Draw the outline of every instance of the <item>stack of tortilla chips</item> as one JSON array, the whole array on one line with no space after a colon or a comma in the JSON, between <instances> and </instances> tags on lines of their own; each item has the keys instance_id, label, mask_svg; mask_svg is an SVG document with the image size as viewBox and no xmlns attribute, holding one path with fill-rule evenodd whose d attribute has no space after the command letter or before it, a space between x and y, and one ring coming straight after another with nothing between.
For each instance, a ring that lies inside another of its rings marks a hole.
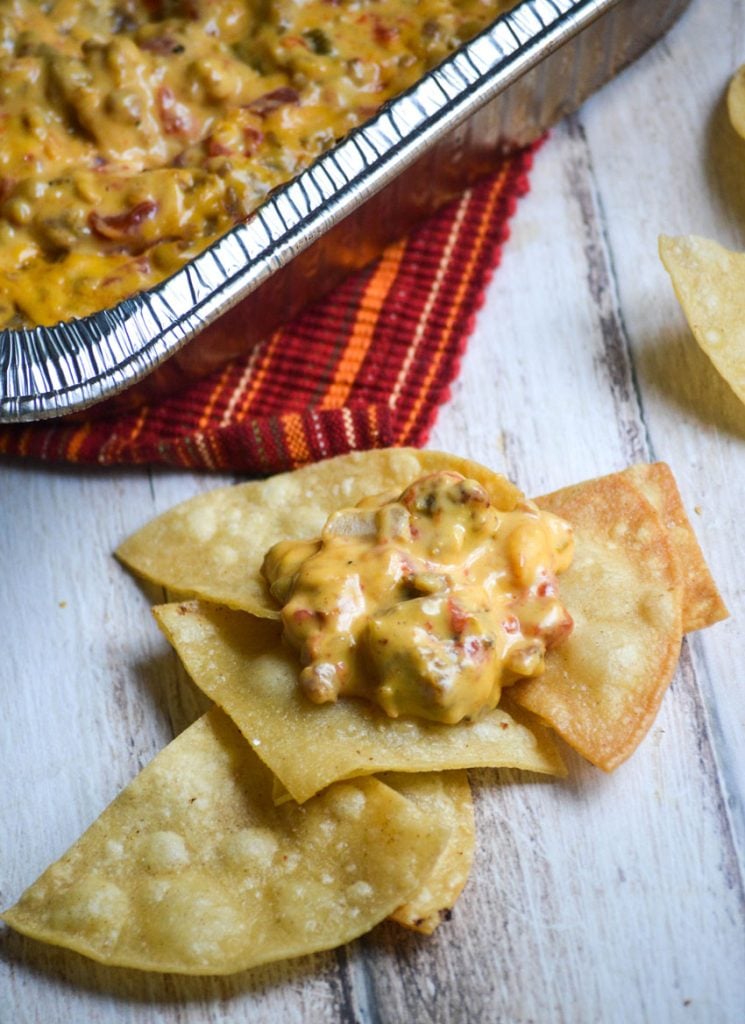
<instances>
[{"instance_id":1,"label":"stack of tortilla chips","mask_svg":"<svg viewBox=\"0 0 745 1024\"><path fill-rule=\"evenodd\" d=\"M402 489L424 474L448 468L482 483L499 508L512 507L522 496L504 477L453 455L392 448L337 458L284 475L202 494L157 518L122 545L117 554L136 574L163 585L181 600L155 608L155 616L194 681L217 705L170 744L120 795L75 845L39 878L4 917L17 930L110 964L192 974L225 973L346 943L387 917L428 934L454 904L469 875L475 828L466 768L488 766L564 775L555 733L603 770L610 770L630 755L648 730L676 666L683 633L712 623L727 615L682 507L672 475L665 465L640 466L538 499L538 505L567 519L575 529L575 562L561 578L561 596L576 622L572 636L548 655L545 675L507 688L498 707L472 722L446 725L410 718L389 719L374 705L355 699L312 705L298 689L298 660L282 643L279 615L259 572L266 550L279 540L317 537L330 513L376 493Z\"/></svg>"}]
</instances>

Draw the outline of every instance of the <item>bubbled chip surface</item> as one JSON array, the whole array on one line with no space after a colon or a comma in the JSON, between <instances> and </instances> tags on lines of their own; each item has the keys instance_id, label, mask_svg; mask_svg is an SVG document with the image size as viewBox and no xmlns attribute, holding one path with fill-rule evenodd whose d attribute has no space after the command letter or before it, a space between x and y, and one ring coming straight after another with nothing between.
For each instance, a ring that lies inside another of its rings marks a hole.
<instances>
[{"instance_id":1,"label":"bubbled chip surface","mask_svg":"<svg viewBox=\"0 0 745 1024\"><path fill-rule=\"evenodd\" d=\"M372 704L355 698L316 706L307 700L297 684L298 668L294 655L282 645L278 624L205 602L186 602L157 606L153 612L195 683L231 717L250 744L296 801L303 802L334 781L384 771L423 772L469 767L510 767L550 774L565 774L564 764L547 729L498 708L474 722L444 725L413 718L389 718Z\"/></svg>"},{"instance_id":2,"label":"bubbled chip surface","mask_svg":"<svg viewBox=\"0 0 745 1024\"><path fill-rule=\"evenodd\" d=\"M562 490L538 500L539 506L567 519L574 527L575 553L571 567L561 577L562 596L575 621L572 635L550 652L544 675L512 686L510 696L551 725L576 751L601 768L610 771L631 754L650 727L677 663L682 635L683 590L678 556L658 512L625 475L619 473Z\"/></svg>"},{"instance_id":3,"label":"bubbled chip surface","mask_svg":"<svg viewBox=\"0 0 745 1024\"><path fill-rule=\"evenodd\" d=\"M405 773L387 773L380 778L414 803L428 818L446 823L449 828L448 840L429 875L424 879L420 888L407 902L392 913L391 919L413 930L430 935L454 906L468 879L473 860L475 841L475 828L472 796L466 771L448 771L411 774Z\"/></svg>"},{"instance_id":4,"label":"bubbled chip surface","mask_svg":"<svg viewBox=\"0 0 745 1024\"><path fill-rule=\"evenodd\" d=\"M115 553L132 571L183 596L195 597L276 619L278 612L266 589L260 571L266 551L279 540L311 538L319 535L330 513L354 505L361 499L391 490L400 492L421 475L449 469L482 483L500 508L512 508L522 494L504 477L466 459L442 453L401 448L343 455L265 480L217 489L201 494L163 513L121 544Z\"/></svg>"},{"instance_id":5,"label":"bubbled chip surface","mask_svg":"<svg viewBox=\"0 0 745 1024\"><path fill-rule=\"evenodd\" d=\"M276 807L272 799L272 777L222 711L213 709L164 749L100 816L87 832L24 893L17 905L3 915L8 925L35 938L72 949L104 963L148 970L197 974L221 974L340 945L369 930L420 890L447 844L449 829L385 783L369 778L334 786L301 808L292 801Z\"/></svg>"}]
</instances>

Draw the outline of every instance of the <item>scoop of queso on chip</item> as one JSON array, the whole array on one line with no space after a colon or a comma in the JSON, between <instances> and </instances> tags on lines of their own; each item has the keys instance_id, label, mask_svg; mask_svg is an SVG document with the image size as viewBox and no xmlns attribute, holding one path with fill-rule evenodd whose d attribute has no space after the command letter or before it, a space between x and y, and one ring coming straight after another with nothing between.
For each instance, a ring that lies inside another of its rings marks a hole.
<instances>
[{"instance_id":1,"label":"scoop of queso on chip","mask_svg":"<svg viewBox=\"0 0 745 1024\"><path fill-rule=\"evenodd\" d=\"M498 706L503 686L544 672L544 653L571 633L573 620L559 598L556 577L572 563L573 543L571 525L525 498L509 509L497 509L483 485L456 472L441 471L417 479L403 490L364 499L355 507L331 513L318 540L277 542L266 555L262 570L273 597L281 604L284 635L304 664L299 683L314 703L334 702L340 696L352 695L374 701L392 718L407 714L451 725Z\"/></svg>"}]
</instances>

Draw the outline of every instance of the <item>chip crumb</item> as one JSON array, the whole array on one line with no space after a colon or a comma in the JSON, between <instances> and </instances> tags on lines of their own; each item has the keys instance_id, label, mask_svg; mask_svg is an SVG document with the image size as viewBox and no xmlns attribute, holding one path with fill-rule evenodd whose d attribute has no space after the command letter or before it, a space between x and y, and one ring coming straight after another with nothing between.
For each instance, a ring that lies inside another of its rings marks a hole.
<instances>
[{"instance_id":1,"label":"chip crumb","mask_svg":"<svg viewBox=\"0 0 745 1024\"><path fill-rule=\"evenodd\" d=\"M294 872L298 867L300 863L300 858L298 854L294 852L283 855L280 859L281 868L288 873Z\"/></svg>"}]
</instances>

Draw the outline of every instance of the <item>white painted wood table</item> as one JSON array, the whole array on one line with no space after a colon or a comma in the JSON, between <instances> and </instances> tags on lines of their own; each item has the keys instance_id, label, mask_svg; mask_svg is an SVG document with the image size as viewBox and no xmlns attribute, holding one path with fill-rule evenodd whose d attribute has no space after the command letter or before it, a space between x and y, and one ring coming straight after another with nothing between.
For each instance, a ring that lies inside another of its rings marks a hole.
<instances>
[{"instance_id":1,"label":"white painted wood table","mask_svg":"<svg viewBox=\"0 0 745 1024\"><path fill-rule=\"evenodd\" d=\"M295 1022L655 1022L737 1022L745 1020L745 904L743 895L745 760L745 636L739 615L745 583L745 410L694 346L656 254L656 234L693 231L745 247L745 148L726 125L722 100L728 76L745 58L745 7L737 0L696 0L669 37L556 130L536 159L530 195L523 200L449 404L442 410L430 444L492 464L533 494L655 457L670 463L733 618L684 642L679 669L651 733L630 762L608 777L573 758L567 782L540 782L507 772L474 772L479 847L472 878L451 919L429 940L386 924L349 947L228 978L189 979L114 970L0 930L0 1021L4 1024L291 1021ZM0 471L1 653L0 903L5 906L79 835L130 778L205 706L151 621L148 596L111 558L113 546L152 515L226 479L176 472L89 471L5 462Z\"/></svg>"}]
</instances>

